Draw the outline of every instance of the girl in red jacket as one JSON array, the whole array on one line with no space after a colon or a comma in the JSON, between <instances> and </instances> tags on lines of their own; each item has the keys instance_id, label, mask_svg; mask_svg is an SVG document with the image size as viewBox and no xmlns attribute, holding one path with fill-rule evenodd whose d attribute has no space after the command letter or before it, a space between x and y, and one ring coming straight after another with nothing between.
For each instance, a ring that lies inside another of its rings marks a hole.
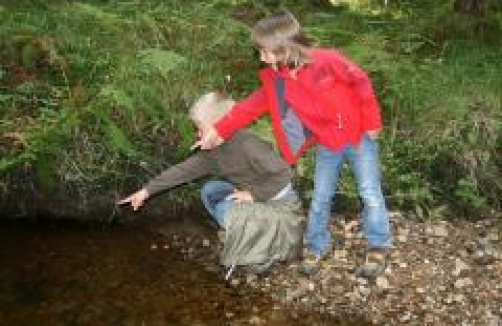
<instances>
[{"instance_id":1,"label":"girl in red jacket","mask_svg":"<svg viewBox=\"0 0 502 326\"><path fill-rule=\"evenodd\" d=\"M310 47L296 18L288 11L280 11L261 20L251 30L252 39L260 53L260 60L268 65L258 73L262 85L245 99L237 103L229 113L206 131L197 145L204 149L210 149L220 144L237 130L247 125L265 113L270 115L274 134L282 156L291 164L295 164L304 151L316 143L316 158L313 194L310 207L306 232L307 251L299 270L309 275L317 272L330 247L331 237L328 227L332 203L342 165L346 160L352 168L363 203L362 222L369 249L366 256L366 263L357 270L364 276L375 276L384 270L386 249L391 246L391 239L388 216L381 185L378 152L377 136L382 127L379 107L370 80L364 71L335 50Z\"/></svg>"}]
</instances>

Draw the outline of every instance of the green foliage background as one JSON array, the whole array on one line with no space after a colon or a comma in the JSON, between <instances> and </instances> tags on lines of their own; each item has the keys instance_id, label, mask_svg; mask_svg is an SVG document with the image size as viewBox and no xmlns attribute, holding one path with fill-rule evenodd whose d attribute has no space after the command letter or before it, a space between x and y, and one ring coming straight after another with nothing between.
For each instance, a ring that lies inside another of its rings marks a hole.
<instances>
[{"instance_id":1,"label":"green foliage background","mask_svg":"<svg viewBox=\"0 0 502 326\"><path fill-rule=\"evenodd\" d=\"M257 86L256 70L260 66L248 35L247 24L280 6L286 6L299 17L307 31L320 45L339 48L370 73L381 102L386 127L381 139L382 161L386 194L393 209L410 209L422 218L459 214L474 217L501 210L502 186L501 159L502 95L502 16L499 7L475 18L453 14L451 1L438 4L434 1L390 1L386 4L375 1L242 1L238 0L120 1L65 1L22 0L0 4L0 194L16 191L15 184L27 181L19 177L29 173L29 182L47 192L59 185L75 188L87 196L99 190L126 194L166 167L186 157L193 139L193 129L186 116L187 108L196 97L209 90L222 88L238 99ZM297 167L303 184L309 185L312 177L312 157L306 157ZM195 186L177 191L172 199L191 205L196 196ZM348 198L357 198L350 174L345 173L339 191ZM268 121L264 118L253 127L267 136ZM308 198L310 185L303 194Z\"/></svg>"}]
</instances>

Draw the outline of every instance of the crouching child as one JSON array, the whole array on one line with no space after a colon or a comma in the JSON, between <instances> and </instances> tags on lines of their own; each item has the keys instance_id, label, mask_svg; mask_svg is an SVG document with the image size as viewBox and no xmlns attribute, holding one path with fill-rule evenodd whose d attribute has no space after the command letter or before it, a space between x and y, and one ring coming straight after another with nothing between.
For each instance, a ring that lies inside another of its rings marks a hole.
<instances>
[{"instance_id":1,"label":"crouching child","mask_svg":"<svg viewBox=\"0 0 502 326\"><path fill-rule=\"evenodd\" d=\"M130 206L136 211L152 196L182 184L204 177L211 176L216 178L205 183L201 190L201 199L209 214L224 232L224 247L221 254L221 264L227 268L227 280L236 266L245 266L248 271L254 273L262 273L276 262L289 260L297 257L301 246L303 230L303 217L301 213L300 201L292 183L292 172L289 166L274 150L271 145L248 130L243 129L237 132L223 144L211 150L196 151L184 161L169 168L151 180L136 192L117 203ZM201 97L190 109L190 118L200 134L231 110L234 104L233 100L217 92L211 92Z\"/></svg>"}]
</instances>

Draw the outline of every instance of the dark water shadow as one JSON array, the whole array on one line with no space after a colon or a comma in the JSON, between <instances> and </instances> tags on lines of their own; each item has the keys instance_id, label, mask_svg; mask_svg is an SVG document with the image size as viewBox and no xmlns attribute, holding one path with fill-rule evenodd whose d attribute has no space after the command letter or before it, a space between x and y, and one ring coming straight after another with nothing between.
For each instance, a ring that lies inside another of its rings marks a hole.
<instances>
[{"instance_id":1,"label":"dark water shadow","mask_svg":"<svg viewBox=\"0 0 502 326\"><path fill-rule=\"evenodd\" d=\"M201 222L202 218L181 219L176 223L150 219L119 226L85 225L64 221L1 222L0 231L0 325L248 325L258 322L262 325L370 325L356 320L340 320L329 315L320 315L312 312L294 310L246 286L232 286L223 281L221 273L204 265L204 261L217 261L215 257L203 256L212 254L211 246L215 245L215 230L207 223ZM160 234L166 231L174 236L169 238ZM184 251L189 247L193 251L191 255Z\"/></svg>"}]
</instances>

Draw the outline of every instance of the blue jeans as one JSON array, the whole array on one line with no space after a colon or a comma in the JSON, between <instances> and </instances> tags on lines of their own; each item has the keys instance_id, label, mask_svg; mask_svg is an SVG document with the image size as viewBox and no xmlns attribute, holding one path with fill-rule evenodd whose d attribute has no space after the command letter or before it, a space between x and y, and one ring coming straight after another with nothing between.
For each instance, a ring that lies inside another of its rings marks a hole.
<instances>
[{"instance_id":1,"label":"blue jeans","mask_svg":"<svg viewBox=\"0 0 502 326\"><path fill-rule=\"evenodd\" d=\"M224 218L225 214L234 203L233 199L227 199L227 196L233 193L235 189L234 185L228 182L214 180L216 181L210 181L204 184L201 190L201 198L204 205L213 219L217 222L220 227L224 227Z\"/></svg>"},{"instance_id":2,"label":"blue jeans","mask_svg":"<svg viewBox=\"0 0 502 326\"><path fill-rule=\"evenodd\" d=\"M364 135L358 147L347 145L341 151L336 152L319 145L317 146L314 182L314 190L310 208L306 233L306 243L310 252L320 256L325 254L331 241L331 235L328 229L328 225L331 214L331 207L340 173L343 164L346 159L355 175L359 194L363 203L362 220L364 233L370 248L388 248L391 244L391 239L388 215L381 187L381 183L378 154L378 146L377 142Z\"/></svg>"}]
</instances>

